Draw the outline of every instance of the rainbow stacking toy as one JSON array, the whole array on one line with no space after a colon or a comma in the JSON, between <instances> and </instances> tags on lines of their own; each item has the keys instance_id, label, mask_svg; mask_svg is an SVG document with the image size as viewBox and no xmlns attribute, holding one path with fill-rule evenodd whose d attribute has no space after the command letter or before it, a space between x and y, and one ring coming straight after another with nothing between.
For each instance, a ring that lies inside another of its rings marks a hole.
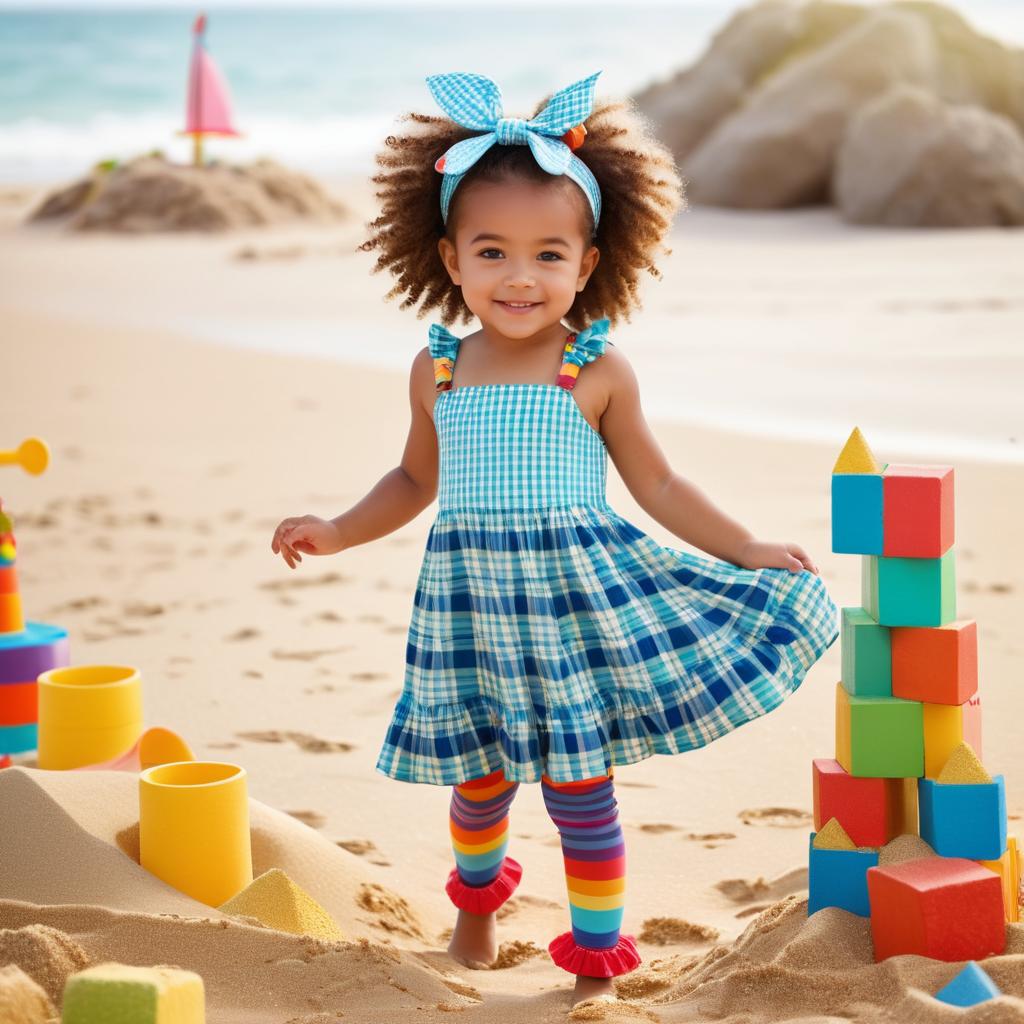
<instances>
[{"instance_id":1,"label":"rainbow stacking toy","mask_svg":"<svg viewBox=\"0 0 1024 1024\"><path fill-rule=\"evenodd\" d=\"M12 522L0 503L0 765L4 756L36 750L38 740L37 677L42 671L69 665L68 632L60 627L25 620L19 588L16 563L16 546ZM0 464L15 464L35 475L42 473L48 464L48 450L44 442L36 438L29 438L13 451L0 451Z\"/></svg>"},{"instance_id":2,"label":"rainbow stacking toy","mask_svg":"<svg viewBox=\"0 0 1024 1024\"><path fill-rule=\"evenodd\" d=\"M1016 838L1008 836L1004 777L989 775L982 764L977 622L957 618L954 549L954 469L946 465L879 465L858 428L853 429L832 473L832 551L862 556L861 606L842 608L841 679L836 688L835 758L817 758L812 765L814 824L809 853L809 914L829 905L870 918L876 962L896 954L916 954L949 961L981 959L1005 950L1005 923L1018 921L1020 866ZM882 866L878 862L878 848L904 833L920 834L937 855Z\"/></svg>"}]
</instances>

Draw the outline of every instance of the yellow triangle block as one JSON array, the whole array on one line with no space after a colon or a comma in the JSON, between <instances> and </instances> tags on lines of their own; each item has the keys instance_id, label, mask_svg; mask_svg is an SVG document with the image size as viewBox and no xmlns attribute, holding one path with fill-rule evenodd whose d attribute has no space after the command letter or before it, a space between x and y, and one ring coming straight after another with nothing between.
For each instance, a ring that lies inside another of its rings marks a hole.
<instances>
[{"instance_id":1,"label":"yellow triangle block","mask_svg":"<svg viewBox=\"0 0 1024 1024\"><path fill-rule=\"evenodd\" d=\"M328 940L344 939L344 935L328 912L278 868L272 868L260 875L244 889L218 908L222 913L253 917L269 927L297 934L304 934Z\"/></svg>"},{"instance_id":2,"label":"yellow triangle block","mask_svg":"<svg viewBox=\"0 0 1024 1024\"><path fill-rule=\"evenodd\" d=\"M962 742L953 750L937 778L937 782L944 783L974 784L981 783L991 783L992 779L985 769L972 748L967 743Z\"/></svg>"},{"instance_id":3,"label":"yellow triangle block","mask_svg":"<svg viewBox=\"0 0 1024 1024\"><path fill-rule=\"evenodd\" d=\"M855 427L839 455L833 468L833 474L838 473L850 474L854 473L873 474L881 473L882 469L872 452L858 427Z\"/></svg>"},{"instance_id":4,"label":"yellow triangle block","mask_svg":"<svg viewBox=\"0 0 1024 1024\"><path fill-rule=\"evenodd\" d=\"M856 846L836 818L832 817L816 834L813 843L814 847L820 849L847 850L857 850Z\"/></svg>"}]
</instances>

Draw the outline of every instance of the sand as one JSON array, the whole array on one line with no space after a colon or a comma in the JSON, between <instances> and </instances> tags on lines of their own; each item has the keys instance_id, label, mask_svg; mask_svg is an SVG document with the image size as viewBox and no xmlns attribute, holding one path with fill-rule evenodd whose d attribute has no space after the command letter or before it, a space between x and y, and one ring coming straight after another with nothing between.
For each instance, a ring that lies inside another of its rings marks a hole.
<instances>
[{"instance_id":1,"label":"sand","mask_svg":"<svg viewBox=\"0 0 1024 1024\"><path fill-rule=\"evenodd\" d=\"M35 195L28 189L10 192L0 214L0 320L6 359L1 444L12 447L31 433L48 439L54 459L42 478L4 469L0 491L15 522L23 596L29 617L68 628L73 662L124 662L142 671L146 722L179 730L202 759L237 761L249 772L255 874L278 866L330 913L350 942L326 943L227 918L166 886L137 865L137 782L129 773L43 773L22 755L0 778L0 963L11 957L55 997L67 971L105 959L181 966L205 977L210 1024L460 1019L517 1023L564 1020L573 979L550 962L545 947L569 923L559 840L535 787L523 786L512 809L510 853L525 866L522 886L500 912L498 969L468 971L445 953L455 912L442 887L453 862L448 835L448 789L395 783L372 767L402 680L408 614L432 509L380 541L290 569L269 551L272 530L288 514L336 515L357 501L400 457L408 422L406 373L380 366L214 345L183 331L183 310L207 326L271 323L378 324L382 338L400 337L410 358L425 342L427 324L380 302L390 282L367 274L368 257L353 252L359 225L235 234L228 238L75 235L17 225ZM637 936L644 965L618 981L619 1004L578 1007L578 1020L945 1021L952 1012L929 1001L957 966L910 956L873 964L867 921L831 908L806 918L806 853L811 820L811 758L832 756L837 643L780 709L697 752L617 768L616 789L628 849L625 931ZM956 458L959 614L979 621L985 768L1005 776L1013 834L1024 812L1024 753L1019 742L1024 466ZM648 416L671 465L762 537L798 540L813 554L838 604L859 604L858 559L829 554L828 474L845 436L780 440L766 418L753 434ZM842 254L840 274L887 253L885 238L822 230L799 216L774 221L772 284L796 310L821 284L790 268ZM718 276L724 318L729 281L756 279L738 215L717 238L678 239L668 272L697 267L703 281ZM960 1020L1024 1020L1024 942L1016 925L1006 954L984 964L1009 996ZM610 464L609 501L661 543L686 547L638 506ZM963 365L952 359L928 364L930 395L956 415ZM887 398L883 389L863 393L857 422L885 461L914 461L915 450L879 449L869 428ZM1011 269L986 283L1011 339L1018 281ZM899 302L899 276L882 283L864 273L859 301ZM901 328L924 342L938 313L903 305ZM823 338L819 372L843 373L850 356ZM971 309L950 308L942 336L970 336ZM986 362L982 372L1004 389L1018 357L1007 344L1006 363ZM971 249L994 260L1007 236L975 234ZM643 311L632 329L640 365L658 365L642 341ZM729 356L706 344L701 363L729 374ZM366 209L367 189L358 183L337 193L355 209ZM913 287L925 291L931 266L922 242ZM651 282L653 316L671 312ZM741 316L759 315L751 296ZM679 311L681 334L695 328Z\"/></svg>"}]
</instances>

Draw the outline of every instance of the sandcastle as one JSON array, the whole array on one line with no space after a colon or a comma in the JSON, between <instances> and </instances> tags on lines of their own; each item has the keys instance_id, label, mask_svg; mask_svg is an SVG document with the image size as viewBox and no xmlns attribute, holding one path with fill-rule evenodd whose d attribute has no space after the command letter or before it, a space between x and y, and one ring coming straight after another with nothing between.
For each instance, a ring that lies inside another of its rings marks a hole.
<instances>
[{"instance_id":1,"label":"sandcastle","mask_svg":"<svg viewBox=\"0 0 1024 1024\"><path fill-rule=\"evenodd\" d=\"M1004 777L989 775L982 763L977 622L956 617L953 466L879 464L856 427L835 463L832 476L832 551L862 557L861 606L842 608L841 679L836 688L835 756L812 761L814 822L809 851L809 914L830 905L870 919L876 962L897 954L915 954L942 960L971 962L1004 952L1006 923L1020 921L1018 840L1008 836ZM937 855L880 866L879 848L906 832L918 834ZM952 996L979 1000L995 994L977 964L951 983Z\"/></svg>"}]
</instances>

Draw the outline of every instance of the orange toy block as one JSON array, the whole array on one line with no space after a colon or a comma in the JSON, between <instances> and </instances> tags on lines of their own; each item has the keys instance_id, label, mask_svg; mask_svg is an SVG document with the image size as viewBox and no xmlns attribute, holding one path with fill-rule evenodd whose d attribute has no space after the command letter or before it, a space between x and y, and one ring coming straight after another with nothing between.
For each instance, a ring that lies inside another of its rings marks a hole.
<instances>
[{"instance_id":1,"label":"orange toy block","mask_svg":"<svg viewBox=\"0 0 1024 1024\"><path fill-rule=\"evenodd\" d=\"M1005 950L1005 916L1001 878L975 861L962 858L927 857L890 865L869 868L867 872L872 934L876 963L894 955L913 954L946 961L979 960Z\"/></svg>"},{"instance_id":2,"label":"orange toy block","mask_svg":"<svg viewBox=\"0 0 1024 1024\"><path fill-rule=\"evenodd\" d=\"M891 464L882 472L883 495L883 556L890 557L939 558L949 550L954 540L954 469L947 465L925 465Z\"/></svg>"},{"instance_id":3,"label":"orange toy block","mask_svg":"<svg viewBox=\"0 0 1024 1024\"><path fill-rule=\"evenodd\" d=\"M890 626L892 690L892 696L938 704L961 705L976 693L978 686L978 660L977 625L974 620L957 620L942 626L928 627Z\"/></svg>"},{"instance_id":4,"label":"orange toy block","mask_svg":"<svg viewBox=\"0 0 1024 1024\"><path fill-rule=\"evenodd\" d=\"M962 743L968 743L980 761L982 755L980 744L980 698L976 698L973 704L969 701L959 706L929 703L922 703L924 746L924 778L936 779L954 750Z\"/></svg>"},{"instance_id":5,"label":"orange toy block","mask_svg":"<svg viewBox=\"0 0 1024 1024\"><path fill-rule=\"evenodd\" d=\"M38 721L38 686L35 680L27 682L13 683L0 683L0 726L9 725L23 725Z\"/></svg>"},{"instance_id":6,"label":"orange toy block","mask_svg":"<svg viewBox=\"0 0 1024 1024\"><path fill-rule=\"evenodd\" d=\"M1014 836L1007 839L1007 848L998 860L991 861L983 860L977 862L995 873L1001 878L1006 921L1011 923L1020 922L1020 861L1017 840Z\"/></svg>"}]
</instances>

